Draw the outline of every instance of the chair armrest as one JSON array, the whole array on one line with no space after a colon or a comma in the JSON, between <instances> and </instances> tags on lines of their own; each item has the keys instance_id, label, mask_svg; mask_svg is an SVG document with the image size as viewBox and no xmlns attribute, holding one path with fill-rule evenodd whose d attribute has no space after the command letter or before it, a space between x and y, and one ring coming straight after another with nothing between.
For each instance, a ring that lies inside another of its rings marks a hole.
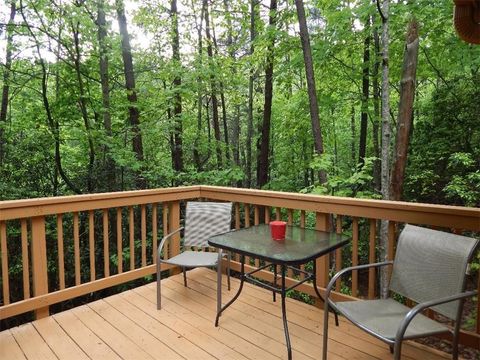
<instances>
[{"instance_id":1,"label":"chair armrest","mask_svg":"<svg viewBox=\"0 0 480 360\"><path fill-rule=\"evenodd\" d=\"M410 323L417 314L424 310L434 306L439 305L450 302L463 299L477 295L478 292L475 290L452 295L442 298L421 303L418 304L410 310L400 324L395 337L395 343L402 341L407 328Z\"/></svg>"},{"instance_id":2,"label":"chair armrest","mask_svg":"<svg viewBox=\"0 0 480 360\"><path fill-rule=\"evenodd\" d=\"M384 262L376 263L360 265L346 268L341 270L334 275L327 286L325 294L325 299L328 300L330 294L335 283L337 279L344 275L345 273L350 272L356 270L362 270L362 269L382 267L388 265L392 265L394 261L388 261Z\"/></svg>"},{"instance_id":3,"label":"chair armrest","mask_svg":"<svg viewBox=\"0 0 480 360\"><path fill-rule=\"evenodd\" d=\"M163 237L158 247L157 254L157 263L158 263L162 260L161 257L161 253L164 246L167 240L174 235L180 232L185 227L181 227Z\"/></svg>"}]
</instances>

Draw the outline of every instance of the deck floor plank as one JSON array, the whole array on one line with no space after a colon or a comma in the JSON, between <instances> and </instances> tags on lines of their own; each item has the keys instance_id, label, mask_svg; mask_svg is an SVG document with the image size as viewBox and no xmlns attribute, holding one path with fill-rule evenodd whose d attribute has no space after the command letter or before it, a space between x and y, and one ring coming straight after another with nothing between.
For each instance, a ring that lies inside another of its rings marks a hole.
<instances>
[{"instance_id":1,"label":"deck floor plank","mask_svg":"<svg viewBox=\"0 0 480 360\"><path fill-rule=\"evenodd\" d=\"M340 327L335 327L333 316L330 316L329 329L329 338L334 340L345 339L347 346L357 346L359 341L370 343L366 348L369 354L380 356L380 360L390 357L387 345L376 338L359 329L344 318L340 317ZM287 315L289 322L289 326L293 323L321 335L323 334L323 311L305 303L291 299L287 299ZM272 302L271 293L257 286L246 286L242 294L237 301L243 301L250 306L261 306L262 310L272 314L278 313L279 306ZM407 341L402 348L402 358L415 360L419 359L426 360L451 359L448 354L432 349L425 350L425 346L413 342ZM216 291L216 274L204 269L198 269L198 271L190 272L193 279L198 281ZM236 278L232 278L232 284L238 285L240 281ZM223 278L222 285L222 290L226 289L226 278ZM380 353L376 353L379 348L384 349ZM241 298L245 293L245 299Z\"/></svg>"},{"instance_id":2,"label":"deck floor plank","mask_svg":"<svg viewBox=\"0 0 480 360\"><path fill-rule=\"evenodd\" d=\"M69 358L73 360L84 360L89 358L85 353L69 336L52 317L48 317L39 320L32 323L35 328L59 359L60 358Z\"/></svg>"},{"instance_id":3,"label":"deck floor plank","mask_svg":"<svg viewBox=\"0 0 480 360\"><path fill-rule=\"evenodd\" d=\"M162 280L162 310L156 310L156 284L152 283L84 305L14 328L0 332L0 359L109 359L222 360L264 360L286 359L287 355L281 313L280 299L273 303L271 292L250 284L245 284L242 293L235 303L223 314L218 328L213 327L216 311L216 273L207 269L196 269L188 272L188 288L183 287L182 274ZM287 298L287 313L294 360L320 359L322 350L323 314L319 308ZM385 344L361 331L341 317L340 326L336 328L331 315L329 337L329 360L388 360L393 358ZM404 346L402 360L445 360L449 355L408 342ZM234 295L240 280L232 278L232 290L228 291L226 285L221 289L224 303Z\"/></svg>"},{"instance_id":4,"label":"deck floor plank","mask_svg":"<svg viewBox=\"0 0 480 360\"><path fill-rule=\"evenodd\" d=\"M22 360L26 358L22 350L9 330L4 330L6 331L0 332L0 359Z\"/></svg>"},{"instance_id":5,"label":"deck floor plank","mask_svg":"<svg viewBox=\"0 0 480 360\"><path fill-rule=\"evenodd\" d=\"M147 353L153 358L158 360L165 359L179 360L184 358L158 339L145 330L119 311L103 300L88 303L88 307L96 312L101 317L113 326L120 332L127 337Z\"/></svg>"},{"instance_id":6,"label":"deck floor plank","mask_svg":"<svg viewBox=\"0 0 480 360\"><path fill-rule=\"evenodd\" d=\"M184 338L178 333L164 325L155 319L147 312L134 306L123 298L118 296L112 296L104 299L107 302L124 314L137 324L154 336L165 343L186 359L211 360L213 357L200 347L196 345Z\"/></svg>"},{"instance_id":7,"label":"deck floor plank","mask_svg":"<svg viewBox=\"0 0 480 360\"><path fill-rule=\"evenodd\" d=\"M113 326L86 305L78 307L69 310L74 313L85 325L108 345L112 349L119 354L121 358L128 359L152 359L152 357L139 346L137 345L131 340L129 335L125 335L119 331Z\"/></svg>"},{"instance_id":8,"label":"deck floor plank","mask_svg":"<svg viewBox=\"0 0 480 360\"><path fill-rule=\"evenodd\" d=\"M99 359L114 360L121 359L119 355L113 350L83 323L71 311L65 311L52 316L55 320L76 344L92 359Z\"/></svg>"},{"instance_id":9,"label":"deck floor plank","mask_svg":"<svg viewBox=\"0 0 480 360\"><path fill-rule=\"evenodd\" d=\"M57 359L57 357L32 324L33 323L27 323L17 327L10 329L13 336L18 344L21 348L27 359L37 360L50 359Z\"/></svg>"}]
</instances>

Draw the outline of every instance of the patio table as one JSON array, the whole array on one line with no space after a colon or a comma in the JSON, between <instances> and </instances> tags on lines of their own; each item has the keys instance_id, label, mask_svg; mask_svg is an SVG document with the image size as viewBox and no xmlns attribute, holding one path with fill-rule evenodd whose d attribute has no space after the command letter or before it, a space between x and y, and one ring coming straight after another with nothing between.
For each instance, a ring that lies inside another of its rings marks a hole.
<instances>
[{"instance_id":1,"label":"patio table","mask_svg":"<svg viewBox=\"0 0 480 360\"><path fill-rule=\"evenodd\" d=\"M288 359L292 359L292 354L286 315L286 293L304 282L312 280L314 289L318 297L323 300L316 284L316 259L330 252L347 244L351 238L334 232L328 232L291 226L287 226L285 239L280 241L271 239L269 225L262 224L225 233L211 237L208 241L209 245L220 249L219 256L217 295L217 313L214 326L218 326L219 318L223 311L231 305L239 296L242 290L244 281L248 280L272 291L274 302L276 293L281 294L282 304L282 315L288 355ZM221 262L222 250L230 251L239 254L241 263L240 278L240 286L234 297L222 307L221 300ZM255 273L272 265L274 266L274 280L272 285L263 283L251 276ZM247 256L264 260L266 264L250 272L245 272L245 256ZM289 268L304 274L304 278L287 288L286 283L286 273ZM298 268L299 265L304 264L313 260L313 271L309 272ZM277 285L277 265L281 270L281 283Z\"/></svg>"}]
</instances>

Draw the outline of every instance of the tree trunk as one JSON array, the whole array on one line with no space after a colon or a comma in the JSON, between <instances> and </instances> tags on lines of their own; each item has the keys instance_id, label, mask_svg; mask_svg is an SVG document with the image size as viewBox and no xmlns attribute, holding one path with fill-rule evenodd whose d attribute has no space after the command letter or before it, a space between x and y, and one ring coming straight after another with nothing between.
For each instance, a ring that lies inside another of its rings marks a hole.
<instances>
[{"instance_id":1,"label":"tree trunk","mask_svg":"<svg viewBox=\"0 0 480 360\"><path fill-rule=\"evenodd\" d=\"M123 0L115 0L122 45L122 54L124 69L125 81L127 93L127 99L129 103L129 118L132 134L133 132L132 143L132 147L137 159L142 165L144 157L143 150L142 134L139 127L140 123L139 119L140 115L137 104L137 96L135 86L135 80L132 55L128 30L127 25ZM140 171L135 175L135 188L142 189L146 188L146 183Z\"/></svg>"},{"instance_id":2,"label":"tree trunk","mask_svg":"<svg viewBox=\"0 0 480 360\"><path fill-rule=\"evenodd\" d=\"M416 75L418 56L419 43L418 32L418 23L414 18L408 26L402 72L400 88L400 96L399 109L397 121L397 129L395 149L394 153L395 157L393 163L391 179L390 200L401 200L403 187L405 170L407 161L408 148L413 115L413 107L415 95Z\"/></svg>"},{"instance_id":3,"label":"tree trunk","mask_svg":"<svg viewBox=\"0 0 480 360\"><path fill-rule=\"evenodd\" d=\"M181 63L179 47L178 15L177 6L177 0L171 0L171 33L172 55L175 68L176 68L173 82L174 90L174 102L173 111L174 115L173 119L174 123L174 132L173 137L174 143L173 160L174 170L178 172L182 172L184 167L183 162L183 156L182 135L183 131L182 122L182 109L181 86L182 82L179 72L181 68Z\"/></svg>"},{"instance_id":4,"label":"tree trunk","mask_svg":"<svg viewBox=\"0 0 480 360\"><path fill-rule=\"evenodd\" d=\"M268 181L269 168L270 132L271 112L272 108L273 86L274 47L275 45L275 32L271 31L267 50L267 54L265 74L265 88L264 97L265 95L263 118L260 145L257 164L257 187L262 188ZM270 4L269 21L270 30L275 29L276 22L277 0L271 0Z\"/></svg>"},{"instance_id":5,"label":"tree trunk","mask_svg":"<svg viewBox=\"0 0 480 360\"><path fill-rule=\"evenodd\" d=\"M380 111L380 89L378 81L379 69L380 65L379 61L380 51L380 45L378 33L376 25L373 29L374 44L375 50L375 61L373 67L373 75L372 73L373 81L373 94L374 116L372 129L373 133L372 135L373 141L374 155L377 159L374 161L373 172L374 188L377 193L381 193L381 172L380 149L379 133Z\"/></svg>"},{"instance_id":6,"label":"tree trunk","mask_svg":"<svg viewBox=\"0 0 480 360\"><path fill-rule=\"evenodd\" d=\"M356 134L355 113L355 108L353 103L351 106L351 116L350 120L351 134L351 145L350 143L351 149L351 154L352 168L354 172L356 168L356 139Z\"/></svg>"},{"instance_id":7,"label":"tree trunk","mask_svg":"<svg viewBox=\"0 0 480 360\"><path fill-rule=\"evenodd\" d=\"M16 12L16 7L15 0L12 0L10 6L10 15L9 20L6 31L7 36L6 51L6 56L3 75L3 83L2 98L0 114L0 169L3 169L4 155L4 149L6 142L5 132L9 97L9 91L10 73L12 61L13 30L13 25Z\"/></svg>"},{"instance_id":8,"label":"tree trunk","mask_svg":"<svg viewBox=\"0 0 480 360\"><path fill-rule=\"evenodd\" d=\"M201 158L200 149L199 151L200 146L202 130L202 116L203 100L202 81L202 77L199 75L197 78L197 123L197 131L194 142L193 151L193 158L196 168L199 172L203 170L203 162ZM195 16L195 22L197 33L197 52L198 50L196 65L196 69L199 74L203 66L202 63L203 48L202 41L203 20L204 16L204 4L202 4L200 15L200 21L198 24ZM194 9L194 0L192 0L191 5L192 9Z\"/></svg>"},{"instance_id":9,"label":"tree trunk","mask_svg":"<svg viewBox=\"0 0 480 360\"><path fill-rule=\"evenodd\" d=\"M209 63L211 73L210 78L211 85L212 107L212 117L214 133L215 141L216 139L217 166L220 170L222 167L222 153L220 144L221 142L221 138L219 122L218 106L217 91L216 83L213 66L214 66L213 59L213 54L212 39L210 31L210 18L208 7L208 0L203 0L205 11L205 20L207 43L207 51L209 59Z\"/></svg>"},{"instance_id":10,"label":"tree trunk","mask_svg":"<svg viewBox=\"0 0 480 360\"><path fill-rule=\"evenodd\" d=\"M67 186L69 188L74 192L80 195L82 192L69 178L63 168L61 160L60 145L60 130L59 123L53 118L48 97L48 75L47 68L40 49L40 43L27 20L22 7L19 7L25 25L27 29L34 41L36 51L42 72L41 85L41 90L42 100L46 114L47 119L47 123L53 135L55 144L54 143L55 151L55 164L60 176Z\"/></svg>"},{"instance_id":11,"label":"tree trunk","mask_svg":"<svg viewBox=\"0 0 480 360\"><path fill-rule=\"evenodd\" d=\"M246 148L246 187L250 188L252 184L252 149L253 127L253 120L254 88L255 74L256 72L252 65L250 69L249 81L248 100L248 114L247 125ZM250 0L250 49L249 54L251 59L254 52L254 41L256 37L256 32L255 21L257 17L258 5L257 0Z\"/></svg>"},{"instance_id":12,"label":"tree trunk","mask_svg":"<svg viewBox=\"0 0 480 360\"><path fill-rule=\"evenodd\" d=\"M391 131L390 126L389 84L389 5L389 0L384 0L381 8L382 24L382 104L381 108L382 124L381 170L381 184L382 198L389 201L389 155ZM388 220L382 220L380 231L380 253L379 251L380 261L387 261L388 235ZM389 281L387 268L383 268L380 272L380 294L382 298L388 297L388 285Z\"/></svg>"},{"instance_id":13,"label":"tree trunk","mask_svg":"<svg viewBox=\"0 0 480 360\"><path fill-rule=\"evenodd\" d=\"M78 84L78 89L79 93L78 104L83 119L88 141L89 153L89 159L87 177L87 191L90 193L94 191L93 176L93 171L95 159L95 150L92 136L90 122L87 111L86 97L80 66L81 66L80 59L81 55L79 33L79 21L75 24L71 23L75 50L73 54L73 61Z\"/></svg>"},{"instance_id":14,"label":"tree trunk","mask_svg":"<svg viewBox=\"0 0 480 360\"><path fill-rule=\"evenodd\" d=\"M99 67L102 96L102 109L103 123L106 134L108 144L104 146L105 158L105 178L107 191L114 191L117 189L116 184L115 163L111 153L110 143L112 142L112 132L110 106L109 75L109 64L108 49L106 41L107 35L107 25L105 17L105 4L104 0L97 0L97 23L98 31L97 33L99 45Z\"/></svg>"},{"instance_id":15,"label":"tree trunk","mask_svg":"<svg viewBox=\"0 0 480 360\"><path fill-rule=\"evenodd\" d=\"M303 0L295 0L296 7L300 31L300 37L302 45L305 68L310 109L311 124L313 133L315 150L318 155L322 155L324 153L323 142L320 123L315 81L311 49L303 2ZM327 174L323 170L319 172L319 180L323 185L327 180Z\"/></svg>"},{"instance_id":16,"label":"tree trunk","mask_svg":"<svg viewBox=\"0 0 480 360\"><path fill-rule=\"evenodd\" d=\"M361 118L360 132L359 143L359 156L358 163L362 166L364 165L364 161L366 154L367 137L368 117L369 84L369 74L370 52L370 20L368 17L366 24L366 37L364 41L363 67L362 78L362 95Z\"/></svg>"}]
</instances>

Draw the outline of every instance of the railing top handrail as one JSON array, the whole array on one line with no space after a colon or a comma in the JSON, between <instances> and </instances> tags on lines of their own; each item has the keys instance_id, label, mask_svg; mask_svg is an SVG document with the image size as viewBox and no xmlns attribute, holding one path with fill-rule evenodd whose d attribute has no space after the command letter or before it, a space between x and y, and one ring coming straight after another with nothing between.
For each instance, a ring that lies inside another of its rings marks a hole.
<instances>
[{"instance_id":1,"label":"railing top handrail","mask_svg":"<svg viewBox=\"0 0 480 360\"><path fill-rule=\"evenodd\" d=\"M304 194L285 192L238 188L200 185L200 193L202 197L206 197L211 192L222 192L232 194L240 194L249 195L257 197L266 197L284 199L299 200L309 202L337 204L365 207L370 207L407 210L414 211L424 211L426 210L441 213L450 213L453 211L458 214L462 213L468 216L476 216L480 219L480 209L478 208L438 204L420 203L414 203L402 201L394 201L371 199L363 199L334 196L329 196L313 194Z\"/></svg>"},{"instance_id":2,"label":"railing top handrail","mask_svg":"<svg viewBox=\"0 0 480 360\"><path fill-rule=\"evenodd\" d=\"M89 210L146 204L156 202L182 200L197 198L207 198L289 208L374 218L419 223L423 220L425 224L460 228L480 231L480 212L478 208L397 201L391 201L368 199L363 199L272 191L214 186L198 185L180 187L79 195L19 200L0 201L0 221L5 220ZM420 214L423 218L416 222L415 214ZM444 223L443 219L448 216L450 220Z\"/></svg>"}]
</instances>

